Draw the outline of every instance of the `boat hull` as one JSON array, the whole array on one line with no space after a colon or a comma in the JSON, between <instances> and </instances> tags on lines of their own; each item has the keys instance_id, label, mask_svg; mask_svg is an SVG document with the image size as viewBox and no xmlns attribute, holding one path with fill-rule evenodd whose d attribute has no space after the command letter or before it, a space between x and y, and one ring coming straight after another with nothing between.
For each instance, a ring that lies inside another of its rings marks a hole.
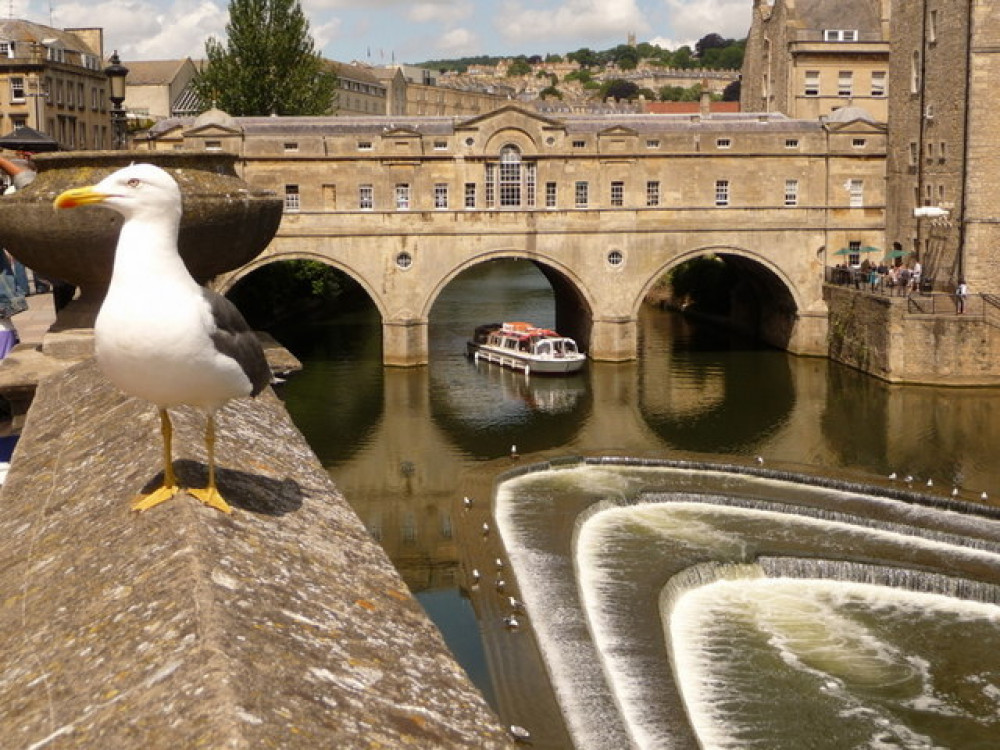
<instances>
[{"instance_id":1,"label":"boat hull","mask_svg":"<svg viewBox=\"0 0 1000 750\"><path fill-rule=\"evenodd\" d=\"M544 358L527 353L507 350L501 350L490 346L470 341L467 344L467 354L477 362L483 361L516 370L523 371L527 374L566 375L574 373L582 369L586 361L585 355Z\"/></svg>"}]
</instances>

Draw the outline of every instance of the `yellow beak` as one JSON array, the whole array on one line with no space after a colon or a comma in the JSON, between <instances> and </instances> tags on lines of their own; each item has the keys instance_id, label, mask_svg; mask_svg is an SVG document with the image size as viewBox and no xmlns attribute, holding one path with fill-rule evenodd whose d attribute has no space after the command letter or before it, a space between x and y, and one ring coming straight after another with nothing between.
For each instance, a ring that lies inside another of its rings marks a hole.
<instances>
[{"instance_id":1,"label":"yellow beak","mask_svg":"<svg viewBox=\"0 0 1000 750\"><path fill-rule=\"evenodd\" d=\"M54 208L60 209L65 208L72 208L84 205L94 204L102 202L110 196L106 193L101 192L95 189L96 185L66 190L56 197L53 204Z\"/></svg>"}]
</instances>

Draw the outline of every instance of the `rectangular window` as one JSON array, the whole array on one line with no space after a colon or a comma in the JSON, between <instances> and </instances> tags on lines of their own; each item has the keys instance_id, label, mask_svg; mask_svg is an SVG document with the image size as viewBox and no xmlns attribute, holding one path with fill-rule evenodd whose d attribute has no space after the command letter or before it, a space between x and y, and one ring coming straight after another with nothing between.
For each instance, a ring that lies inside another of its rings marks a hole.
<instances>
[{"instance_id":1,"label":"rectangular window","mask_svg":"<svg viewBox=\"0 0 1000 750\"><path fill-rule=\"evenodd\" d=\"M784 204L786 206L794 206L798 205L798 197L799 183L797 179L789 179L785 181Z\"/></svg>"},{"instance_id":2,"label":"rectangular window","mask_svg":"<svg viewBox=\"0 0 1000 750\"><path fill-rule=\"evenodd\" d=\"M583 140L573 140L572 143L572 147L575 148L585 148L586 144L587 143Z\"/></svg>"},{"instance_id":3,"label":"rectangular window","mask_svg":"<svg viewBox=\"0 0 1000 750\"><path fill-rule=\"evenodd\" d=\"M24 78L19 76L14 76L10 77L10 83L11 101L17 103L24 102L26 98Z\"/></svg>"},{"instance_id":4,"label":"rectangular window","mask_svg":"<svg viewBox=\"0 0 1000 750\"><path fill-rule=\"evenodd\" d=\"M863 180L857 179L851 179L849 182L849 206L853 208L864 206Z\"/></svg>"},{"instance_id":5,"label":"rectangular window","mask_svg":"<svg viewBox=\"0 0 1000 750\"><path fill-rule=\"evenodd\" d=\"M287 212L294 212L300 210L300 201L299 186L295 184L285 185L284 200L284 210Z\"/></svg>"},{"instance_id":6,"label":"rectangular window","mask_svg":"<svg viewBox=\"0 0 1000 750\"><path fill-rule=\"evenodd\" d=\"M535 207L536 203L537 164L533 162L528 162L523 165L524 171L525 207L531 208Z\"/></svg>"},{"instance_id":7,"label":"rectangular window","mask_svg":"<svg viewBox=\"0 0 1000 750\"><path fill-rule=\"evenodd\" d=\"M871 74L871 96L879 98L886 96L886 87L887 73L884 71L873 71Z\"/></svg>"},{"instance_id":8,"label":"rectangular window","mask_svg":"<svg viewBox=\"0 0 1000 750\"><path fill-rule=\"evenodd\" d=\"M433 149L437 151L442 151L447 150L447 141L439 140L433 141Z\"/></svg>"},{"instance_id":9,"label":"rectangular window","mask_svg":"<svg viewBox=\"0 0 1000 750\"><path fill-rule=\"evenodd\" d=\"M407 183L397 183L395 186L395 202L396 210L409 210L410 206L410 185Z\"/></svg>"},{"instance_id":10,"label":"rectangular window","mask_svg":"<svg viewBox=\"0 0 1000 750\"><path fill-rule=\"evenodd\" d=\"M359 186L359 209L364 210L373 210L374 206L374 189L372 184L364 184Z\"/></svg>"},{"instance_id":11,"label":"rectangular window","mask_svg":"<svg viewBox=\"0 0 1000 750\"><path fill-rule=\"evenodd\" d=\"M838 75L838 96L843 97L849 97L853 95L853 73L850 71L840 71Z\"/></svg>"},{"instance_id":12,"label":"rectangular window","mask_svg":"<svg viewBox=\"0 0 1000 750\"><path fill-rule=\"evenodd\" d=\"M819 96L820 90L820 75L819 71L805 71L804 78L804 95L808 97Z\"/></svg>"},{"instance_id":13,"label":"rectangular window","mask_svg":"<svg viewBox=\"0 0 1000 750\"><path fill-rule=\"evenodd\" d=\"M939 161L943 163L946 159L946 147L947 145L945 141L941 141L939 144Z\"/></svg>"},{"instance_id":14,"label":"rectangular window","mask_svg":"<svg viewBox=\"0 0 1000 750\"><path fill-rule=\"evenodd\" d=\"M486 208L495 208L495 195L496 163L487 163L485 166L485 202Z\"/></svg>"},{"instance_id":15,"label":"rectangular window","mask_svg":"<svg viewBox=\"0 0 1000 750\"><path fill-rule=\"evenodd\" d=\"M799 139L795 138L790 138L785 140L785 149L799 149Z\"/></svg>"},{"instance_id":16,"label":"rectangular window","mask_svg":"<svg viewBox=\"0 0 1000 750\"><path fill-rule=\"evenodd\" d=\"M3 42L0 42L0 57L12 58L16 55L14 54L15 46L15 42L7 41Z\"/></svg>"},{"instance_id":17,"label":"rectangular window","mask_svg":"<svg viewBox=\"0 0 1000 750\"><path fill-rule=\"evenodd\" d=\"M434 205L435 209L443 210L448 208L448 185L445 183L436 183L434 186Z\"/></svg>"},{"instance_id":18,"label":"rectangular window","mask_svg":"<svg viewBox=\"0 0 1000 750\"><path fill-rule=\"evenodd\" d=\"M911 166L916 166L918 159L918 144L912 140L909 144L909 161Z\"/></svg>"},{"instance_id":19,"label":"rectangular window","mask_svg":"<svg viewBox=\"0 0 1000 750\"><path fill-rule=\"evenodd\" d=\"M850 29L826 29L824 32L824 41L831 42L854 42L858 40L858 31Z\"/></svg>"},{"instance_id":20,"label":"rectangular window","mask_svg":"<svg viewBox=\"0 0 1000 750\"><path fill-rule=\"evenodd\" d=\"M610 189L610 202L613 207L622 207L624 204L624 182L620 181L612 181Z\"/></svg>"},{"instance_id":21,"label":"rectangular window","mask_svg":"<svg viewBox=\"0 0 1000 750\"><path fill-rule=\"evenodd\" d=\"M718 138L716 141L716 147L720 149L727 149L731 148L732 144L732 140L729 138Z\"/></svg>"},{"instance_id":22,"label":"rectangular window","mask_svg":"<svg viewBox=\"0 0 1000 750\"><path fill-rule=\"evenodd\" d=\"M848 264L852 266L856 266L860 265L861 253L861 242L851 240L848 244L849 249L848 258Z\"/></svg>"},{"instance_id":23,"label":"rectangular window","mask_svg":"<svg viewBox=\"0 0 1000 750\"><path fill-rule=\"evenodd\" d=\"M852 141L852 147L860 149L865 147L867 142L865 138L853 138Z\"/></svg>"},{"instance_id":24,"label":"rectangular window","mask_svg":"<svg viewBox=\"0 0 1000 750\"><path fill-rule=\"evenodd\" d=\"M206 140L204 143L205 151L222 151L222 145L221 141L217 140Z\"/></svg>"},{"instance_id":25,"label":"rectangular window","mask_svg":"<svg viewBox=\"0 0 1000 750\"><path fill-rule=\"evenodd\" d=\"M589 201L589 183L585 181L577 181L575 184L575 208L587 208Z\"/></svg>"},{"instance_id":26,"label":"rectangular window","mask_svg":"<svg viewBox=\"0 0 1000 750\"><path fill-rule=\"evenodd\" d=\"M557 182L547 182L545 186L545 202L546 208L556 208L557 204Z\"/></svg>"},{"instance_id":27,"label":"rectangular window","mask_svg":"<svg viewBox=\"0 0 1000 750\"><path fill-rule=\"evenodd\" d=\"M660 181L648 181L646 184L646 205L649 207L656 207L660 205Z\"/></svg>"},{"instance_id":28,"label":"rectangular window","mask_svg":"<svg viewBox=\"0 0 1000 750\"><path fill-rule=\"evenodd\" d=\"M660 148L660 139L646 139L646 149L656 149Z\"/></svg>"},{"instance_id":29,"label":"rectangular window","mask_svg":"<svg viewBox=\"0 0 1000 750\"><path fill-rule=\"evenodd\" d=\"M287 153L297 152L299 149L298 142L284 142L283 147L284 151Z\"/></svg>"},{"instance_id":30,"label":"rectangular window","mask_svg":"<svg viewBox=\"0 0 1000 750\"><path fill-rule=\"evenodd\" d=\"M467 209L474 209L476 206L476 183L465 183L464 190L464 207Z\"/></svg>"},{"instance_id":31,"label":"rectangular window","mask_svg":"<svg viewBox=\"0 0 1000 750\"><path fill-rule=\"evenodd\" d=\"M373 150L373 145L372 141L359 141L356 148L360 151L369 151Z\"/></svg>"},{"instance_id":32,"label":"rectangular window","mask_svg":"<svg viewBox=\"0 0 1000 750\"><path fill-rule=\"evenodd\" d=\"M716 180L715 185L715 206L728 206L730 201L730 184L728 180Z\"/></svg>"},{"instance_id":33,"label":"rectangular window","mask_svg":"<svg viewBox=\"0 0 1000 750\"><path fill-rule=\"evenodd\" d=\"M927 33L927 41L932 44L937 42L937 33L938 21L937 10L931 10L929 13Z\"/></svg>"}]
</instances>

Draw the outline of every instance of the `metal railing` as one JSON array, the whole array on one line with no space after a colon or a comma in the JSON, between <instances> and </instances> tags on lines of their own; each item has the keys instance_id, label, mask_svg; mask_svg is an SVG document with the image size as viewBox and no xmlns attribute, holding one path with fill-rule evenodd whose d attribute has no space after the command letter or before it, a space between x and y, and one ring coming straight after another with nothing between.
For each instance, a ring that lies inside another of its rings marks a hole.
<instances>
[{"instance_id":1,"label":"metal railing","mask_svg":"<svg viewBox=\"0 0 1000 750\"><path fill-rule=\"evenodd\" d=\"M919 284L915 285L909 280L902 282L896 281L888 274L873 274L869 271L847 267L824 267L824 279L826 283L878 295L894 297L906 297L914 295L929 295L933 293L934 279L930 278L922 278Z\"/></svg>"}]
</instances>

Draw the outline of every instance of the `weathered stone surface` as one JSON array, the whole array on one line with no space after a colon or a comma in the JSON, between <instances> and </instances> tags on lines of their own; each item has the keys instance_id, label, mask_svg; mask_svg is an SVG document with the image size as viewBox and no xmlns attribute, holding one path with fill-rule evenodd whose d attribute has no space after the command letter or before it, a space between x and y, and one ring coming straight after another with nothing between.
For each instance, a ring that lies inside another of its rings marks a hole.
<instances>
[{"instance_id":1,"label":"weathered stone surface","mask_svg":"<svg viewBox=\"0 0 1000 750\"><path fill-rule=\"evenodd\" d=\"M0 733L6 748L46 747L241 748L276 747L506 747L510 741L385 557L343 500L273 394L229 404L219 415L219 485L236 510L228 517L183 496L141 515L129 511L130 495L159 479L161 453L155 409L112 389L89 359L41 383L0 498L0 706ZM202 415L181 409L175 417L175 451L181 481L199 487L205 480Z\"/></svg>"}]
</instances>

